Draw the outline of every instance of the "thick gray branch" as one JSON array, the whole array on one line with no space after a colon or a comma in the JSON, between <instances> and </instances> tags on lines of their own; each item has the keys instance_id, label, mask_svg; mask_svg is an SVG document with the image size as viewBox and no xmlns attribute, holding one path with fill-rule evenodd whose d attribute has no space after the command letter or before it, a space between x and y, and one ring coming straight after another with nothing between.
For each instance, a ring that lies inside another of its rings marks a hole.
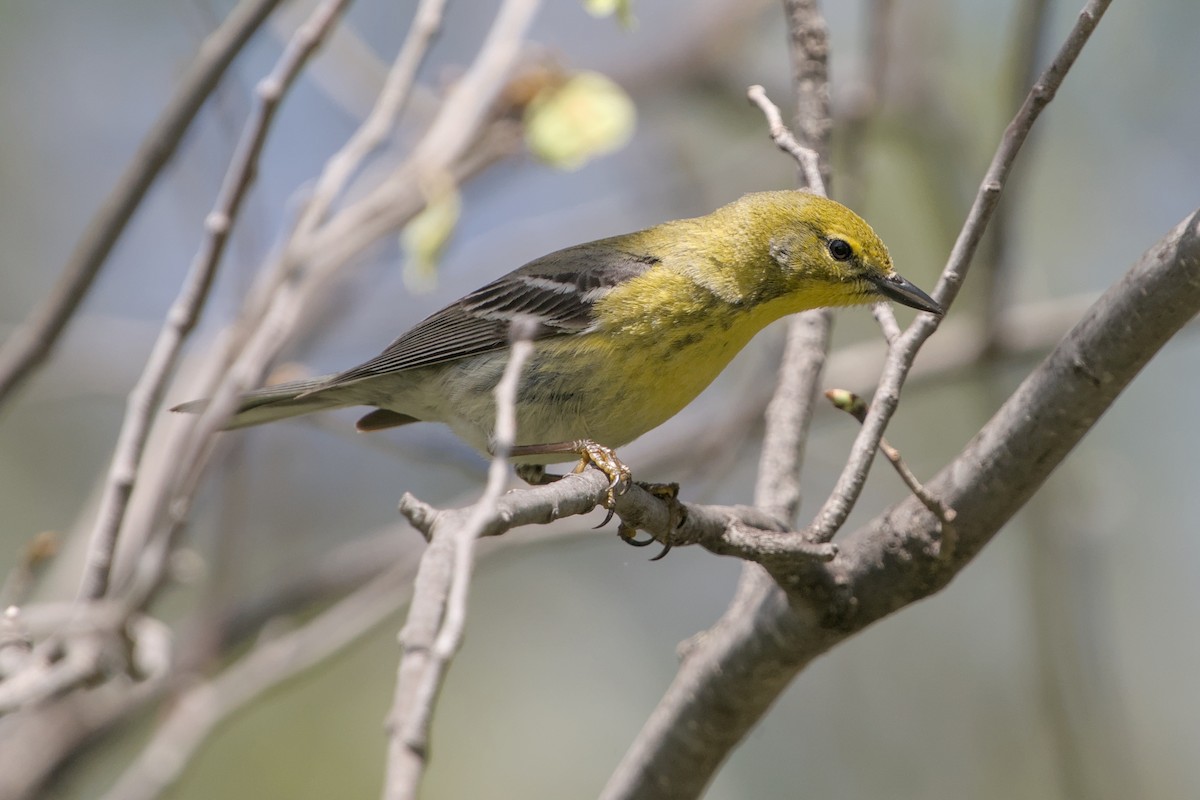
<instances>
[{"instance_id":1,"label":"thick gray branch","mask_svg":"<svg viewBox=\"0 0 1200 800\"><path fill-rule=\"evenodd\" d=\"M836 644L875 621L944 587L1039 487L1161 346L1200 310L1200 213L1199 209L1148 252L1122 280L1105 293L963 451L926 486L956 510L957 548L942 553L935 519L916 498L909 498L842 540L842 555L824 569L812 562L783 595L772 587L754 587L740 595L719 623L687 653L679 676L641 733L666 742L623 765L604 794L609 798L698 797L731 749L757 721L800 669Z\"/></svg>"}]
</instances>

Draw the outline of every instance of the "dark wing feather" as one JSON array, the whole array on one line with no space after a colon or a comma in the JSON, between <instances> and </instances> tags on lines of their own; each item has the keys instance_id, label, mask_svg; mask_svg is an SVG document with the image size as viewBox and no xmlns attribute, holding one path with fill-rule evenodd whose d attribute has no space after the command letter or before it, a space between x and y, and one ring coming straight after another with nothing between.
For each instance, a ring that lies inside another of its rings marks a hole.
<instances>
[{"instance_id":1,"label":"dark wing feather","mask_svg":"<svg viewBox=\"0 0 1200 800\"><path fill-rule=\"evenodd\" d=\"M544 256L479 289L433 315L397 339L376 358L331 378L329 386L383 374L439 364L508 347L511 321L520 315L538 320L534 340L583 332L592 324L592 306L612 288L645 272L659 260L647 254L630 250L628 236L578 245Z\"/></svg>"}]
</instances>

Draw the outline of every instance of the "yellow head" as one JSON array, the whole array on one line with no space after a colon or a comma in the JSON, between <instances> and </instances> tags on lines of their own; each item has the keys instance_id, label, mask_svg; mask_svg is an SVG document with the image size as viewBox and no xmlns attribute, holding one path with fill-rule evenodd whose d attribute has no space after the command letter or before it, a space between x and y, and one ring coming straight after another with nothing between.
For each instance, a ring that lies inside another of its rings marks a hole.
<instances>
[{"instance_id":1,"label":"yellow head","mask_svg":"<svg viewBox=\"0 0 1200 800\"><path fill-rule=\"evenodd\" d=\"M726 275L739 285L728 287L750 301L796 307L781 309L785 313L811 307L856 305L887 299L930 313L942 314L940 306L928 295L896 273L885 245L869 225L849 208L821 196L801 191L775 191L749 194L696 222L705 221L709 231L721 231L732 252L725 254L728 263L740 263L748 267Z\"/></svg>"}]
</instances>

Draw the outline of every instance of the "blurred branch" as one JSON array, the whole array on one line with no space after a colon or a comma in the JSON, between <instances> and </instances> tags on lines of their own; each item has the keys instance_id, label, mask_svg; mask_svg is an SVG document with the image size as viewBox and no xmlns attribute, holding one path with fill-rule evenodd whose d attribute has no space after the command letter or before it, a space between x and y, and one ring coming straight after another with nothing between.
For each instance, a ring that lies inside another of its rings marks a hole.
<instances>
[{"instance_id":1,"label":"blurred branch","mask_svg":"<svg viewBox=\"0 0 1200 800\"><path fill-rule=\"evenodd\" d=\"M187 689L172 705L169 713L159 725L148 743L104 797L108 800L139 800L160 797L178 778L215 727L272 687L309 669L336 654L397 611L406 598L412 571L412 562L401 562L302 626L260 644L212 678Z\"/></svg>"},{"instance_id":2,"label":"blurred branch","mask_svg":"<svg viewBox=\"0 0 1200 800\"><path fill-rule=\"evenodd\" d=\"M44 621L39 632L41 641L15 659L10 652L3 682L0 686L0 715L6 715L20 709L33 707L68 691L89 680L113 674L129 675L141 681L154 681L166 674L170 660L170 634L164 624L145 615L129 615L119 604L97 602L83 611L63 605L47 609L35 607L31 617L48 616L55 622L48 632ZM6 622L19 625L24 622L15 609L9 609Z\"/></svg>"},{"instance_id":3,"label":"blurred branch","mask_svg":"<svg viewBox=\"0 0 1200 800\"><path fill-rule=\"evenodd\" d=\"M1096 516L1063 499L1064 482L1058 482L1056 490L1039 492L1022 512L1024 571L1029 578L1029 618L1034 637L1040 716L1046 720L1060 795L1064 800L1119 800L1153 794L1145 790L1135 743L1135 724L1127 704L1129 693L1117 667L1121 649L1116 640L1119 627L1115 606L1120 604L1108 582L1097 578L1109 570L1102 536L1096 536Z\"/></svg>"},{"instance_id":4,"label":"blurred branch","mask_svg":"<svg viewBox=\"0 0 1200 800\"><path fill-rule=\"evenodd\" d=\"M35 706L27 706L0 721L0 729L5 741L0 753L0 798L7 800L30 800L47 797L43 787L49 775L62 766L64 754L77 752L96 740L100 734L127 720L161 694L166 682L165 677L133 683L108 680L92 688L73 691Z\"/></svg>"},{"instance_id":5,"label":"blurred branch","mask_svg":"<svg viewBox=\"0 0 1200 800\"><path fill-rule=\"evenodd\" d=\"M153 784L165 790L201 745L222 723L275 687L302 674L379 626L374 609L375 589L390 581L390 613L399 611L410 595L418 548L406 545L400 537L413 532L401 523L373 536L360 538L334 550L268 594L238 604L222 615L217 627L220 653L229 653L246 644L270 622L290 624L286 617L309 612L314 605L333 600L340 611L330 608L280 638L267 638L217 675L183 691L183 703L196 707L188 698L202 695L215 698L212 708L188 723L178 717L183 708L174 703L144 752L122 777L138 792ZM0 798L33 797L63 753L74 752L178 687L180 678L198 674L207 661L208 648L188 650L186 638L171 670L138 682L110 681L93 690L71 693L42 705L17 712L5 722L18 724L21 736L7 736L0 752ZM33 605L18 618L24 629L16 631L16 643L26 649L30 638L40 638L70 622L95 630L96 620L79 616L77 605L62 603ZM526 546L560 538L596 534L573 526L540 526L479 542L480 559L517 546ZM153 773L156 759L168 752L184 761L168 762L170 775ZM322 639L331 628L343 638L323 653ZM13 637L0 628L0 654ZM280 657L289 652L303 656L299 664ZM88 614L102 613L103 607L91 603Z\"/></svg>"},{"instance_id":6,"label":"blurred branch","mask_svg":"<svg viewBox=\"0 0 1200 800\"><path fill-rule=\"evenodd\" d=\"M169 314L142 375L129 400L127 412L91 536L78 599L94 605L107 593L113 554L132 491L142 469L142 459L153 413L157 411L166 381L174 367L185 338L198 319L230 231L254 173L254 166L280 99L345 3L326 2L291 42L271 75L258 86L260 101L238 147L213 211L205 221L209 234L193 262L184 285ZM130 675L152 686L167 672L170 648L165 635L159 635L160 624L147 620L138 626L125 597L112 604L104 603L104 616L83 614L87 622L75 621L43 639L22 669L6 676L0 688L0 713L36 705L40 701L72 691L95 678ZM159 653L149 674L138 662L138 653ZM69 744L78 741L66 736L61 741ZM130 699L143 693L125 692Z\"/></svg>"},{"instance_id":7,"label":"blurred branch","mask_svg":"<svg viewBox=\"0 0 1200 800\"><path fill-rule=\"evenodd\" d=\"M940 324L940 335L928 340L908 375L907 385L952 379L968 369L994 362L1009 361L1041 355L1051 349L1097 299L1097 294L1089 292L1062 298L1010 306L1004 310L992 341L976 319L959 315ZM861 394L873 390L885 360L885 351L873 340L841 347L831 355L829 380Z\"/></svg>"},{"instance_id":8,"label":"blurred branch","mask_svg":"<svg viewBox=\"0 0 1200 800\"><path fill-rule=\"evenodd\" d=\"M979 262L980 281L979 288L983 301L984 328L988 335L989 343L999 334L998 325L1005 306L1010 301L1009 282L1011 278L1013 241L1012 227L1014 211L1019 207L1013 200L1011 184L1008 202L998 205L983 245L983 252ZM1036 76L1037 58L1047 31L1049 5L1048 0L1023 0L1017 7L1017 22L1007 74L1007 91L1002 95L1006 110L1021 103ZM1030 156L1027 148L1024 163L1029 163Z\"/></svg>"},{"instance_id":9,"label":"blurred branch","mask_svg":"<svg viewBox=\"0 0 1200 800\"><path fill-rule=\"evenodd\" d=\"M170 160L191 123L209 95L214 91L228 67L277 5L280 0L241 0L221 25L206 38L170 100L139 147L132 160L78 242L51 293L0 348L0 406L50 354L73 315L87 295L107 257L165 164Z\"/></svg>"},{"instance_id":10,"label":"blurred branch","mask_svg":"<svg viewBox=\"0 0 1200 800\"><path fill-rule=\"evenodd\" d=\"M864 176L866 160L865 149L869 129L883 105L890 63L891 24L894 7L894 0L870 0L865 17L866 35L865 56L867 63L867 77L853 86L839 133L843 157L838 159L841 194L848 206L856 207L862 203L868 193Z\"/></svg>"},{"instance_id":11,"label":"blurred branch","mask_svg":"<svg viewBox=\"0 0 1200 800\"><path fill-rule=\"evenodd\" d=\"M396 197L409 197L424 177L450 172L454 164L467 160L494 108L496 98L509 78L517 61L524 35L539 5L539 0L507 0L501 8L472 66L454 85L433 122L413 151L409 163L396 171L318 230L298 232L295 256L303 258L316 269L327 263L341 263L359 253L363 248L407 219Z\"/></svg>"},{"instance_id":12,"label":"blurred branch","mask_svg":"<svg viewBox=\"0 0 1200 800\"><path fill-rule=\"evenodd\" d=\"M823 186L827 193L831 185L831 171L829 161L832 125L828 68L829 41L828 28L818 0L783 0L789 39L789 54L792 70L796 104L795 126L802 144L818 153Z\"/></svg>"},{"instance_id":13,"label":"blurred branch","mask_svg":"<svg viewBox=\"0 0 1200 800\"><path fill-rule=\"evenodd\" d=\"M257 85L257 101L246 124L214 206L205 220L206 236L191 265L180 293L171 307L142 374L129 397L126 412L90 540L78 600L96 600L107 592L116 542L139 471L154 414L158 411L166 384L174 370L184 343L199 319L243 201L256 174L258 161L280 103L295 79L348 5L348 0L332 0L322 4L292 38L272 72Z\"/></svg>"},{"instance_id":14,"label":"blurred branch","mask_svg":"<svg viewBox=\"0 0 1200 800\"><path fill-rule=\"evenodd\" d=\"M1071 526L1051 525L1043 529L1033 520L1024 530L1025 553L1030 560L1029 571L1033 645L1042 713L1046 720L1054 774L1065 798L1102 797L1104 791L1088 791L1089 778L1084 755L1086 735L1074 722L1085 709L1101 714L1116 707L1114 693L1089 693L1079 677L1100 650L1090 646L1085 656L1074 647L1079 630L1064 624L1063 602L1072 585L1070 578L1078 564L1074 559L1067 560L1061 541ZM1012 300L1014 285L1017 211L1022 207L1021 187L1032 157L1027 143L1023 168L1019 168L1011 179L1006 200L999 205L981 248L977 269L983 333L988 351L997 346L1004 309ZM1025 0L1016 4L1014 29L1000 97L1004 110L1017 105L1037 75L1035 71L1049 23L1049 3L1045 0ZM1113 797L1138 796L1120 776L1128 775L1126 749L1105 753L1104 779L1092 789L1106 788ZM982 400L988 410L999 405L1009 392L1001 375L991 372L984 375ZM1054 663L1065 655L1072 677L1064 682ZM1032 503L1026 513L1036 519L1041 504ZM1077 708L1068 707L1072 700L1080 704Z\"/></svg>"},{"instance_id":15,"label":"blurred branch","mask_svg":"<svg viewBox=\"0 0 1200 800\"><path fill-rule=\"evenodd\" d=\"M301 236L314 230L325 220L329 210L365 159L383 143L394 128L411 94L416 75L441 27L446 0L422 0L417 8L407 37L389 72L380 95L367 118L350 139L326 164L313 195L305 208L295 229Z\"/></svg>"}]
</instances>

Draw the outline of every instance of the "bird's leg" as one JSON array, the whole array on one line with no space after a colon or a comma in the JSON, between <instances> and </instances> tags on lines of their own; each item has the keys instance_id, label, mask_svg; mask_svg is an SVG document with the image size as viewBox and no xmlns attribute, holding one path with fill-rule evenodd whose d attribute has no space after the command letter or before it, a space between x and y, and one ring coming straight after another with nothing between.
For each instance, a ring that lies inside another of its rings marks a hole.
<instances>
[{"instance_id":1,"label":"bird's leg","mask_svg":"<svg viewBox=\"0 0 1200 800\"><path fill-rule=\"evenodd\" d=\"M605 505L609 513L601 527L611 519L615 508L615 498L627 491L632 481L630 469L620 460L612 449L588 439L581 439L565 442L514 446L509 454L513 457L567 453L577 453L582 459L573 472L579 473L590 464L595 466L609 478L609 485Z\"/></svg>"}]
</instances>

